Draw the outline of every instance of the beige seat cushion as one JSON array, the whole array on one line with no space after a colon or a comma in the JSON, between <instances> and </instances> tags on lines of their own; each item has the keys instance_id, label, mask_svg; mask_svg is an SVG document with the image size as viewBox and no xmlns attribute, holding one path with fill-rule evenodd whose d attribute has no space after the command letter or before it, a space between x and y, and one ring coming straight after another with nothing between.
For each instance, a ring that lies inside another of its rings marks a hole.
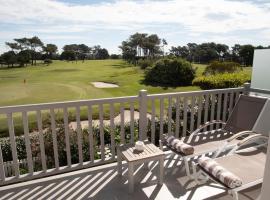
<instances>
[{"instance_id":1,"label":"beige seat cushion","mask_svg":"<svg viewBox=\"0 0 270 200\"><path fill-rule=\"evenodd\" d=\"M266 148L254 149L256 148L249 148L248 152L247 150L246 150L240 153L240 152L235 154L224 157L220 157L215 159L217 163L236 175L241 179L243 184L246 184L257 180L263 178L264 171L266 159Z\"/></svg>"}]
</instances>

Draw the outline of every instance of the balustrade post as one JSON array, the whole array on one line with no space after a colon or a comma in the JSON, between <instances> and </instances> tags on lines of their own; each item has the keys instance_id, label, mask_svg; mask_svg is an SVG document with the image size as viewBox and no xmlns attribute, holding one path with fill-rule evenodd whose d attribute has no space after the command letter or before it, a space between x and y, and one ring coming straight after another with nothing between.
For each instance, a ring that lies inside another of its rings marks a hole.
<instances>
[{"instance_id":1,"label":"balustrade post","mask_svg":"<svg viewBox=\"0 0 270 200\"><path fill-rule=\"evenodd\" d=\"M139 139L142 141L146 139L147 139L147 91L145 90L140 90L139 95Z\"/></svg>"},{"instance_id":2,"label":"balustrade post","mask_svg":"<svg viewBox=\"0 0 270 200\"><path fill-rule=\"evenodd\" d=\"M248 83L244 83L244 93L245 95L249 95L251 85L250 87L250 85L252 84Z\"/></svg>"}]
</instances>

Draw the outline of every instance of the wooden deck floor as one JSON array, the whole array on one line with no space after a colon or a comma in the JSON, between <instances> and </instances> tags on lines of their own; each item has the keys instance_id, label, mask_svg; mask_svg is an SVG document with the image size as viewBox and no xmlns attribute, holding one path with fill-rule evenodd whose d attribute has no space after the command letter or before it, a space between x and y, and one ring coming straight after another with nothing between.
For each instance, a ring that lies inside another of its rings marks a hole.
<instances>
[{"instance_id":1,"label":"wooden deck floor","mask_svg":"<svg viewBox=\"0 0 270 200\"><path fill-rule=\"evenodd\" d=\"M117 174L117 168L116 163L73 172L40 179L11 185L0 187L0 199L3 200L23 199L27 200L36 199L82 199L113 200L127 200L138 199L142 200L151 199L169 200L171 199L190 200L215 199L228 200L232 198L224 192L224 190L217 185L211 183L197 187L194 182L189 180L185 175L182 164L178 157L173 154L167 154L165 162L165 170L164 183L162 187L156 186L157 180L156 174L157 170L156 163L149 163L150 170L141 166L137 166L135 174L135 192L131 195L128 194L127 171L126 165L124 164L123 176L119 177ZM260 190L260 186L256 187L243 192L240 196L241 200L254 200L258 197Z\"/></svg>"}]
</instances>

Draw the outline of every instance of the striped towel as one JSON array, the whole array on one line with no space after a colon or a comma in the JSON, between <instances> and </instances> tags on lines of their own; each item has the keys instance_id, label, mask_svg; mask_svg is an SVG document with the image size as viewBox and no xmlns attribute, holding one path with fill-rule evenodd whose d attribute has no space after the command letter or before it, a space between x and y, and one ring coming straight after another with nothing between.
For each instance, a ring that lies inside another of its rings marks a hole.
<instances>
[{"instance_id":1,"label":"striped towel","mask_svg":"<svg viewBox=\"0 0 270 200\"><path fill-rule=\"evenodd\" d=\"M241 179L221 166L214 160L208 157L203 157L198 160L198 164L206 171L213 176L223 183L225 185L230 188L234 188L238 187L242 185L242 183Z\"/></svg>"},{"instance_id":2,"label":"striped towel","mask_svg":"<svg viewBox=\"0 0 270 200\"><path fill-rule=\"evenodd\" d=\"M190 155L194 153L194 147L190 145L185 143L178 139L173 136L169 136L165 137L166 142L168 147L169 147L177 151L178 152L182 153L186 155Z\"/></svg>"}]
</instances>

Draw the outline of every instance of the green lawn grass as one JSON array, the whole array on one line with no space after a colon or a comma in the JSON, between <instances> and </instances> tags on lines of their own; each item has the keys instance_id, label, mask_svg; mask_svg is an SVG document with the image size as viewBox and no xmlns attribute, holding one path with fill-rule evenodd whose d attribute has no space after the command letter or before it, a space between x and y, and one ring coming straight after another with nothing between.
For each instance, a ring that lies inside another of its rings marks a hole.
<instances>
[{"instance_id":1,"label":"green lawn grass","mask_svg":"<svg viewBox=\"0 0 270 200\"><path fill-rule=\"evenodd\" d=\"M157 93L179 91L199 90L199 88L191 86L185 87L167 88L147 86L142 83L143 77L143 71L136 67L130 65L121 60L89 60L91 61L80 62L75 62L55 61L49 66L44 65L32 66L24 68L8 69L4 69L0 70L0 92L1 96L0 101L0 106L40 103L73 100L123 96L137 95L139 90L145 89L150 93ZM117 84L121 87L117 88L102 89L96 88L90 83L94 81L99 81L112 82ZM24 85L24 78L26 82Z\"/></svg>"},{"instance_id":2,"label":"green lawn grass","mask_svg":"<svg viewBox=\"0 0 270 200\"><path fill-rule=\"evenodd\" d=\"M0 101L0 107L2 106L28 104L65 101L85 99L92 99L110 97L125 96L138 95L139 90L146 89L149 94L182 91L189 91L200 90L199 87L192 86L171 88L157 87L142 84L144 73L140 68L128 64L122 60L90 60L83 62L75 62L55 61L49 66L43 65L24 67L26 68L0 69L0 92L1 96ZM99 81L110 82L118 84L120 88L109 88L105 89L95 88L90 82ZM0 115L0 137L6 135L7 135L7 122ZM197 76L201 76L206 66L207 65L197 64L193 64L197 69ZM21 127L21 120L19 114L15 119L15 127L21 130L16 133L18 134L22 131ZM35 122L36 118L33 113L29 118L30 127L36 127ZM244 69L250 71L250 67ZM27 83L23 83L25 79ZM157 113L159 109L157 106Z\"/></svg>"}]
</instances>

